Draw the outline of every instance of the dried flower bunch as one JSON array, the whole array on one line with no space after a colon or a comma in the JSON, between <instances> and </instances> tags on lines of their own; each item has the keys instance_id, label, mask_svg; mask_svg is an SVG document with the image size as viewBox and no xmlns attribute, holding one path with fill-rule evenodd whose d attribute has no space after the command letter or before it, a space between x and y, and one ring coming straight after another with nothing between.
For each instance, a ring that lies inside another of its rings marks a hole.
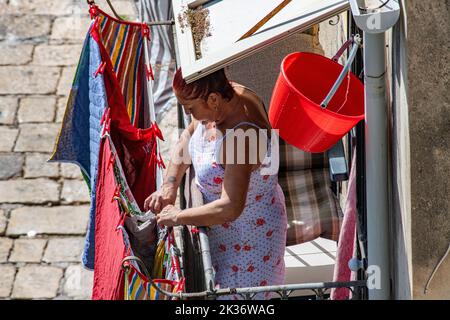
<instances>
[{"instance_id":1,"label":"dried flower bunch","mask_svg":"<svg viewBox=\"0 0 450 320\"><path fill-rule=\"evenodd\" d=\"M194 43L196 59L202 58L200 46L202 40L206 37L211 36L210 27L209 14L209 10L203 8L200 6L195 9L188 8L182 13L178 14L178 20L180 24L182 32L184 32L184 30L188 25L191 29Z\"/></svg>"}]
</instances>

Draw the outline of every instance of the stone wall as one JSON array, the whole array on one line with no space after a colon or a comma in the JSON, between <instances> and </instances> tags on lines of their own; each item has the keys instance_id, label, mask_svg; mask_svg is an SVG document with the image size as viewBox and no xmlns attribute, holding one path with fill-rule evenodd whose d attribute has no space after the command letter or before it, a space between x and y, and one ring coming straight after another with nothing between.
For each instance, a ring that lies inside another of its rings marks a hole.
<instances>
[{"instance_id":1,"label":"stone wall","mask_svg":"<svg viewBox=\"0 0 450 320\"><path fill-rule=\"evenodd\" d=\"M90 298L93 273L82 268L80 261L88 220L89 194L77 165L46 163L51 153L62 118L84 38L89 25L89 18L86 1L64 0L0 0L0 207L0 299L73 299ZM114 4L119 13L134 20L136 12L132 1L116 0ZM105 1L98 1L99 5L109 12Z\"/></svg>"},{"instance_id":2,"label":"stone wall","mask_svg":"<svg viewBox=\"0 0 450 320\"><path fill-rule=\"evenodd\" d=\"M450 16L450 8L448 0L421 1L417 0L406 0L408 46L407 63L408 67L409 99L409 117L411 150L411 217L413 280L413 298L418 299L450 299L450 256L446 259L436 273L425 295L424 290L428 280L434 269L449 247L450 237L450 98L449 90L450 86L450 30L449 26Z\"/></svg>"}]
</instances>

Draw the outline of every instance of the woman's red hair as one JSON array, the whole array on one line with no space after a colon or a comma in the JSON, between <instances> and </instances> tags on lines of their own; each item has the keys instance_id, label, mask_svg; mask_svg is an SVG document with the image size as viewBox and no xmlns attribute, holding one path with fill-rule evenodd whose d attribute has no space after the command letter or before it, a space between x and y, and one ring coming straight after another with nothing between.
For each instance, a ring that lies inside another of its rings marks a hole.
<instances>
[{"instance_id":1,"label":"woman's red hair","mask_svg":"<svg viewBox=\"0 0 450 320\"><path fill-rule=\"evenodd\" d=\"M210 93L219 93L224 99L229 100L233 97L234 91L225 74L224 69L221 69L191 83L187 84L182 75L181 68L178 68L174 76L173 85L173 89L176 91L178 95L184 99L189 100L200 98L206 101Z\"/></svg>"}]
</instances>

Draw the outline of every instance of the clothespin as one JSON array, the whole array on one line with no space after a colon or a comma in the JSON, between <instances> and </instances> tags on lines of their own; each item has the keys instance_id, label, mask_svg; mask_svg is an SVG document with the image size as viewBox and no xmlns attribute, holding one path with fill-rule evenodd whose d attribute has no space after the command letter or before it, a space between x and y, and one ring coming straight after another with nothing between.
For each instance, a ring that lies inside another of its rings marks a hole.
<instances>
[{"instance_id":1,"label":"clothespin","mask_svg":"<svg viewBox=\"0 0 450 320\"><path fill-rule=\"evenodd\" d=\"M102 126L101 137L102 138L107 134L109 134L111 118L110 120L110 109L111 108L107 107L106 108L101 119L100 124Z\"/></svg>"},{"instance_id":2,"label":"clothespin","mask_svg":"<svg viewBox=\"0 0 450 320\"><path fill-rule=\"evenodd\" d=\"M106 62L102 61L97 70L94 74L94 78L95 78L99 75L97 74L103 74L106 66Z\"/></svg>"},{"instance_id":3,"label":"clothespin","mask_svg":"<svg viewBox=\"0 0 450 320\"><path fill-rule=\"evenodd\" d=\"M98 7L94 2L90 2L89 5L89 10L90 18L93 19L98 15Z\"/></svg>"},{"instance_id":4,"label":"clothespin","mask_svg":"<svg viewBox=\"0 0 450 320\"><path fill-rule=\"evenodd\" d=\"M161 131L156 122L156 121L152 123L152 127L154 132L156 136L157 137L161 140L164 141L163 135Z\"/></svg>"},{"instance_id":5,"label":"clothespin","mask_svg":"<svg viewBox=\"0 0 450 320\"><path fill-rule=\"evenodd\" d=\"M120 196L120 185L116 185L116 187L112 198L111 201L112 202L116 200L120 200L121 199Z\"/></svg>"},{"instance_id":6,"label":"clothespin","mask_svg":"<svg viewBox=\"0 0 450 320\"><path fill-rule=\"evenodd\" d=\"M141 33L142 37L146 38L149 42L150 40L150 30L149 26L145 23L142 23L141 26Z\"/></svg>"},{"instance_id":7,"label":"clothespin","mask_svg":"<svg viewBox=\"0 0 450 320\"><path fill-rule=\"evenodd\" d=\"M154 80L154 76L153 71L151 65L151 64L147 65L146 66L146 73L148 81L150 81L150 77L153 81Z\"/></svg>"},{"instance_id":8,"label":"clothespin","mask_svg":"<svg viewBox=\"0 0 450 320\"><path fill-rule=\"evenodd\" d=\"M191 228L191 233L194 234L198 234L199 232L198 228L194 227Z\"/></svg>"},{"instance_id":9,"label":"clothespin","mask_svg":"<svg viewBox=\"0 0 450 320\"><path fill-rule=\"evenodd\" d=\"M116 228L116 231L119 231L117 230L122 229L125 221L126 215L126 213L122 213L121 217L120 215L119 218Z\"/></svg>"},{"instance_id":10,"label":"clothespin","mask_svg":"<svg viewBox=\"0 0 450 320\"><path fill-rule=\"evenodd\" d=\"M114 153L111 152L110 158L108 162L108 169L112 164L113 166L116 160L116 157Z\"/></svg>"},{"instance_id":11,"label":"clothespin","mask_svg":"<svg viewBox=\"0 0 450 320\"><path fill-rule=\"evenodd\" d=\"M166 167L162 158L161 153L159 153L159 159L156 160L157 163L160 168L163 167L161 168L166 169Z\"/></svg>"},{"instance_id":12,"label":"clothespin","mask_svg":"<svg viewBox=\"0 0 450 320\"><path fill-rule=\"evenodd\" d=\"M96 17L93 25L93 29L96 29L94 30L98 31L100 30L99 26L100 28L100 23L98 18ZM91 18L92 20L92 17Z\"/></svg>"},{"instance_id":13,"label":"clothespin","mask_svg":"<svg viewBox=\"0 0 450 320\"><path fill-rule=\"evenodd\" d=\"M111 119L109 118L105 120L104 124L102 129L101 138L103 138L107 135L109 134L110 129L110 125Z\"/></svg>"},{"instance_id":14,"label":"clothespin","mask_svg":"<svg viewBox=\"0 0 450 320\"><path fill-rule=\"evenodd\" d=\"M110 108L108 107L106 107L100 122L100 125L104 125L103 124L107 118L108 120L110 116Z\"/></svg>"}]
</instances>

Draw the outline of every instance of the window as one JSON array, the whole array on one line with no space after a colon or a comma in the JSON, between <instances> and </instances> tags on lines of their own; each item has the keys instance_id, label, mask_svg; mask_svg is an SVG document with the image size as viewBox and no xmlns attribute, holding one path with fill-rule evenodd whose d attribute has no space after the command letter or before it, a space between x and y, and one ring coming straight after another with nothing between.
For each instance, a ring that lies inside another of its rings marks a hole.
<instances>
[{"instance_id":1,"label":"window","mask_svg":"<svg viewBox=\"0 0 450 320\"><path fill-rule=\"evenodd\" d=\"M215 0L211 1L205 0L173 0L174 13L176 24L176 32L180 64L183 70L183 75L188 83L205 75L227 66L287 37L292 33L305 30L317 23L349 9L348 0L292 0L251 36L239 41L237 40L265 17L270 12L283 2L283 0ZM178 17L188 8L194 9L200 5L209 10L210 30L211 36L206 37L200 42L199 50L201 57L197 57L191 29L187 27L182 29Z\"/></svg>"}]
</instances>

